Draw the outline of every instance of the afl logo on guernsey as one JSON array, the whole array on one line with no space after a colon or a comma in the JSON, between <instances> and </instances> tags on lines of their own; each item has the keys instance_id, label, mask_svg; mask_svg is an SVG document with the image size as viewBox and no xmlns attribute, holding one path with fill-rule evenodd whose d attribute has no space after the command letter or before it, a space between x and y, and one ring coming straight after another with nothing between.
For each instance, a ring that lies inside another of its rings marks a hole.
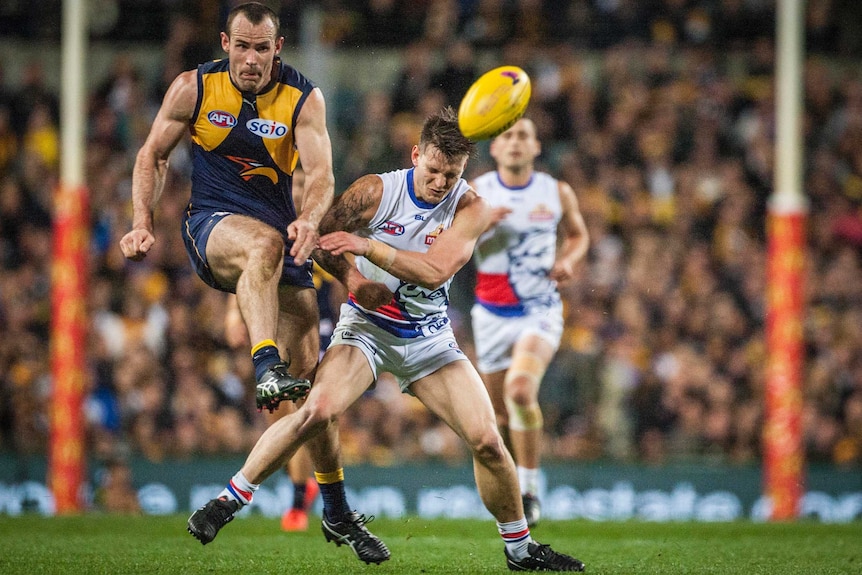
<instances>
[{"instance_id":1,"label":"afl logo on guernsey","mask_svg":"<svg viewBox=\"0 0 862 575\"><path fill-rule=\"evenodd\" d=\"M404 226L398 223L391 220L388 220L379 226L378 229L383 232L389 235L395 236L399 236L403 235L405 231Z\"/></svg>"},{"instance_id":2,"label":"afl logo on guernsey","mask_svg":"<svg viewBox=\"0 0 862 575\"><path fill-rule=\"evenodd\" d=\"M266 139L276 139L284 137L288 131L288 127L284 124L273 120L255 119L251 119L246 124L247 129L254 134Z\"/></svg>"},{"instance_id":3,"label":"afl logo on guernsey","mask_svg":"<svg viewBox=\"0 0 862 575\"><path fill-rule=\"evenodd\" d=\"M207 117L210 123L219 128L231 128L236 125L237 121L233 115L227 112L219 110L213 110L208 113Z\"/></svg>"}]
</instances>

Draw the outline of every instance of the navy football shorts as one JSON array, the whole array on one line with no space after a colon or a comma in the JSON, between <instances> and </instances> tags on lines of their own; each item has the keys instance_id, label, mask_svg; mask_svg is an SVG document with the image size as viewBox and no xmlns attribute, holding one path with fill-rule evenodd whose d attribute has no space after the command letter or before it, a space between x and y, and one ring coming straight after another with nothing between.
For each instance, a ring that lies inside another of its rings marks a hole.
<instances>
[{"instance_id":1,"label":"navy football shorts","mask_svg":"<svg viewBox=\"0 0 862 575\"><path fill-rule=\"evenodd\" d=\"M192 265L200 278L210 286L221 291L234 293L234 289L220 285L212 274L206 259L206 246L211 232L215 225L225 217L233 214L229 212L186 211L182 223L182 237ZM289 249L286 248L280 285L291 285L301 287L314 287L312 276L312 259L301 266L296 266L293 258L289 254ZM286 229L280 230L286 246L291 245L288 239Z\"/></svg>"}]
</instances>

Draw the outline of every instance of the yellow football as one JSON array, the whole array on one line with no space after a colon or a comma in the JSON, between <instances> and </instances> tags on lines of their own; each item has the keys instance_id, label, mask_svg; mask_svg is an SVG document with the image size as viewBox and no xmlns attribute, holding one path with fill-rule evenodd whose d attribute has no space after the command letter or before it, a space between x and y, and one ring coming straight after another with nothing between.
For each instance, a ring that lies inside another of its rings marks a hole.
<instances>
[{"instance_id":1,"label":"yellow football","mask_svg":"<svg viewBox=\"0 0 862 575\"><path fill-rule=\"evenodd\" d=\"M521 68L514 66L501 66L487 72L478 78L466 92L460 104L458 112L459 128L463 135L472 140L482 140L495 137L513 125L525 112L531 96L531 84L529 76Z\"/></svg>"}]
</instances>

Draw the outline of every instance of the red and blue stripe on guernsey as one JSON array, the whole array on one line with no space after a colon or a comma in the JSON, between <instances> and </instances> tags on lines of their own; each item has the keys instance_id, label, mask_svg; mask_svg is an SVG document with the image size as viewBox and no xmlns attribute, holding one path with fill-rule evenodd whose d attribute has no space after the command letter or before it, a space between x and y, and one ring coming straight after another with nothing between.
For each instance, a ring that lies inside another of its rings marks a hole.
<instances>
[{"instance_id":1,"label":"red and blue stripe on guernsey","mask_svg":"<svg viewBox=\"0 0 862 575\"><path fill-rule=\"evenodd\" d=\"M373 311L388 318L398 321L406 322L411 319L404 315L404 310L397 306L394 297L390 302L383 306L377 308ZM353 293L349 293L348 296L349 301L355 308L359 305Z\"/></svg>"},{"instance_id":2,"label":"red and blue stripe on guernsey","mask_svg":"<svg viewBox=\"0 0 862 575\"><path fill-rule=\"evenodd\" d=\"M413 338L423 336L422 326L409 316L403 306L398 305L394 297L389 303L372 311L365 311L360 307L352 293L347 295L349 304L358 309L370 322L384 330L398 337L405 338ZM444 317L444 325L449 320Z\"/></svg>"},{"instance_id":3,"label":"red and blue stripe on guernsey","mask_svg":"<svg viewBox=\"0 0 862 575\"><path fill-rule=\"evenodd\" d=\"M507 274L495 274L478 272L477 277L477 282L475 290L477 302L484 307L498 315L509 316L519 316L524 314L524 304L513 289Z\"/></svg>"},{"instance_id":4,"label":"red and blue stripe on guernsey","mask_svg":"<svg viewBox=\"0 0 862 575\"><path fill-rule=\"evenodd\" d=\"M411 319L404 315L404 310L398 307L393 300L389 303L374 310L377 313L386 317L398 321L407 322Z\"/></svg>"}]
</instances>

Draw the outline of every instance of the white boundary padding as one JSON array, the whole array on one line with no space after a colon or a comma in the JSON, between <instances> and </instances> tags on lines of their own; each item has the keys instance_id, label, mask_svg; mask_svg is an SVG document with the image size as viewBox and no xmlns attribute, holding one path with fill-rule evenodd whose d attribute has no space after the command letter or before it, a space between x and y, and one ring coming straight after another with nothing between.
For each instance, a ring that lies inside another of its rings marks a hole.
<instances>
[{"instance_id":1,"label":"white boundary padding","mask_svg":"<svg viewBox=\"0 0 862 575\"><path fill-rule=\"evenodd\" d=\"M807 201L802 189L803 159L803 143L801 133L803 108L802 104L803 58L803 30L804 0L777 0L777 55L775 89L776 115L776 135L774 188L770 200L770 207L773 213L782 214L803 212L807 211Z\"/></svg>"},{"instance_id":2,"label":"white boundary padding","mask_svg":"<svg viewBox=\"0 0 862 575\"><path fill-rule=\"evenodd\" d=\"M86 20L87 0L63 0L63 22L61 68L61 116L60 121L61 137L60 182L61 187L73 188L85 185L84 169L85 165L85 125L87 113L85 87L87 83L85 79L86 43Z\"/></svg>"}]
</instances>

